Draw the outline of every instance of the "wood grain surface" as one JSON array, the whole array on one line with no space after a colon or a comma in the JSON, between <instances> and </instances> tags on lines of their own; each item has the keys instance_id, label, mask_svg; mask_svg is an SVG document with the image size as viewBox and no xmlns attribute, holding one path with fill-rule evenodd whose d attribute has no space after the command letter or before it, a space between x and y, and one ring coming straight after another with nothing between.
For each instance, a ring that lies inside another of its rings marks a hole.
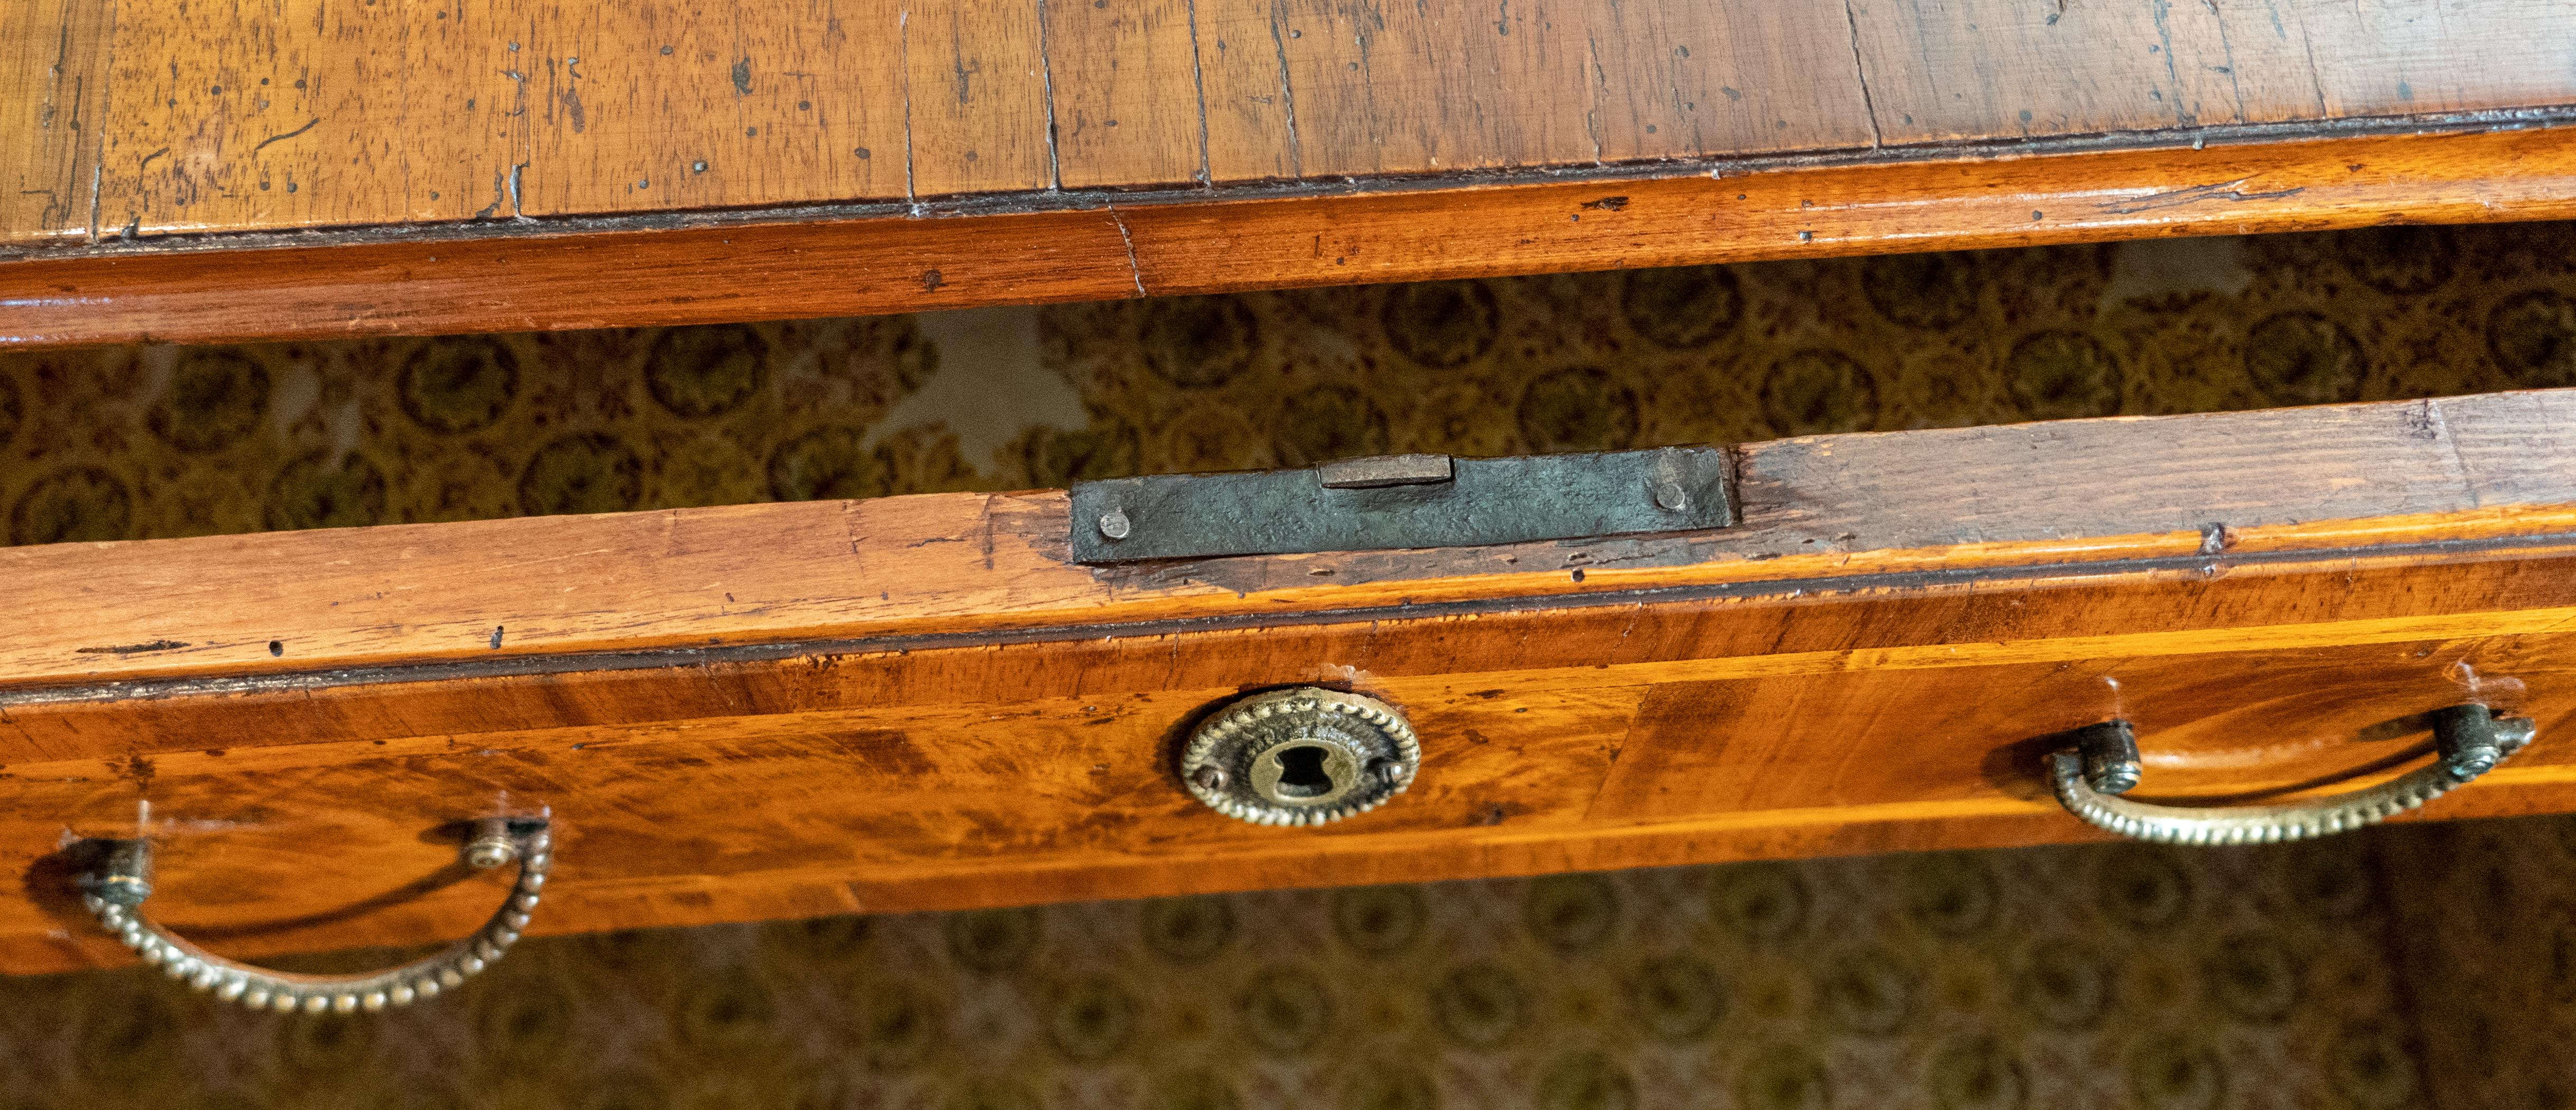
<instances>
[{"instance_id":1,"label":"wood grain surface","mask_svg":"<svg viewBox=\"0 0 2576 1110\"><path fill-rule=\"evenodd\" d=\"M1061 494L954 495L15 549L0 553L23 627L0 662L0 857L22 882L0 901L0 970L31 971L114 961L117 952L59 894L63 836L150 833L165 843L159 911L234 954L423 941L469 929L495 893L471 882L418 891L454 857L448 823L493 811L554 814L563 850L539 932L1301 885L1417 880L1804 854L2063 841L2093 835L2045 798L2036 769L2055 732L2117 714L2139 723L2155 795L2202 799L2327 793L2411 767L2427 746L2421 713L2469 699L2538 716L2543 738L2489 782L2443 799L2434 816L2576 807L2576 510L2576 391L2425 402L1811 438L1739 448L1742 525L1669 537L1423 552L1231 558L1099 571L1066 564ZM1299 682L1358 688L1406 708L1427 745L1416 789L1379 812L1322 830L1255 829L1204 811L1171 780L1170 754L1200 712L1243 691Z\"/></svg>"},{"instance_id":2,"label":"wood grain surface","mask_svg":"<svg viewBox=\"0 0 2576 1110\"><path fill-rule=\"evenodd\" d=\"M1999 0L1882 0L1839 6L1731 0L1586 0L1493 6L1450 0L1357 6L1296 0L959 0L804 0L720 12L657 2L604 8L531 0L342 6L306 0L165 5L127 0L0 0L0 243L1 337L24 343L63 333L13 295L60 284L32 259L119 260L168 248L259 246L259 235L293 232L299 253L454 231L524 236L534 252L736 210L844 239L870 213L1093 212L1147 189L1177 213L1282 189L1430 184L1459 223L1508 194L1472 188L1497 172L1539 182L1564 171L1731 176L1766 156L1929 164L2019 144L2111 135L2130 148L2289 142L2360 121L2420 120L2481 128L2556 118L2576 101L2576 1L2530 0L2474 5L2415 0L2056 6ZM2376 202L2368 219L2516 218L2539 210L2509 162L2484 167L2504 185L2484 209L2395 194ZM1992 211L1934 221L1952 235L2006 236L2064 194L2046 190L2011 221ZM435 302L460 323L397 312L413 327L528 327L515 313L474 315L452 294ZM879 311L939 303L872 290L810 311ZM2233 179L2104 178L2107 187L2236 189ZM1889 229L1827 225L1883 251L1931 244ZM299 280L248 256L249 287L288 296ZM200 336L183 313L120 335ZM329 311L334 322L382 328L387 315L354 305ZM1292 283L1240 264L1232 285ZM665 277L658 307L697 295ZM1024 298L1073 294L1042 280ZM1663 230L1713 237L1687 221Z\"/></svg>"},{"instance_id":3,"label":"wood grain surface","mask_svg":"<svg viewBox=\"0 0 2576 1110\"><path fill-rule=\"evenodd\" d=\"M2532 129L2142 150L2095 150L2022 157L1776 168L1755 173L1297 193L1199 203L1148 199L1078 209L737 221L666 227L470 231L318 243L300 237L237 249L162 250L149 243L87 255L0 262L0 344L34 346L144 341L193 342L707 323L1274 288L2194 235L2344 228L2392 223L2576 218L2576 130Z\"/></svg>"}]
</instances>

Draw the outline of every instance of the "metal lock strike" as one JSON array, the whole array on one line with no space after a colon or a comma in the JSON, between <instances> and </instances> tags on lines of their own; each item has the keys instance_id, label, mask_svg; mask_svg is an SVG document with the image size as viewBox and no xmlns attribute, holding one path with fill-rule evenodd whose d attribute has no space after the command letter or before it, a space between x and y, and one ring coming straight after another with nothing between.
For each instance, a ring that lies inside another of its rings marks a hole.
<instances>
[{"instance_id":1,"label":"metal lock strike","mask_svg":"<svg viewBox=\"0 0 2576 1110\"><path fill-rule=\"evenodd\" d=\"M1722 447L1677 447L1637 451L1489 458L1412 454L1343 460L1311 469L1138 477L1076 484L1071 491L1073 562L1111 564L1153 559L1469 546L1723 528L1735 524L1729 458Z\"/></svg>"}]
</instances>

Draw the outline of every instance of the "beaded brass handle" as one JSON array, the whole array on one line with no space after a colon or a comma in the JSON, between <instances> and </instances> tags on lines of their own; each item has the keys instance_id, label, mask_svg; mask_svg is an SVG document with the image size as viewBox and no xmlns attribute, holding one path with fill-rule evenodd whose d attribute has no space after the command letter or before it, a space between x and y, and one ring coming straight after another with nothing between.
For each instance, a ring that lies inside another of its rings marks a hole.
<instances>
[{"instance_id":1,"label":"beaded brass handle","mask_svg":"<svg viewBox=\"0 0 2576 1110\"><path fill-rule=\"evenodd\" d=\"M2141 768L2130 723L2116 720L2079 729L2076 748L2052 753L2048 759L2051 780L2060 803L2077 817L2104 830L2147 841L2198 845L2264 843L2312 838L2375 824L2474 780L2525 746L2534 735L2535 724L2527 718L2496 718L2485 705L2463 704L2436 711L2433 718L2438 754L2434 762L2382 784L2346 794L2280 805L2241 807L2188 807L2151 804L2116 797L2137 785Z\"/></svg>"},{"instance_id":2,"label":"beaded brass handle","mask_svg":"<svg viewBox=\"0 0 2576 1110\"><path fill-rule=\"evenodd\" d=\"M85 905L147 963L203 992L256 1009L352 1012L404 1005L458 986L497 959L519 938L540 898L550 861L551 836L545 819L478 819L462 855L469 865L484 870L517 860L521 868L511 896L485 925L468 937L431 956L387 970L353 975L307 975L256 968L217 956L175 936L142 914L141 906L151 893L151 845L142 839L112 841L104 867L81 880Z\"/></svg>"}]
</instances>

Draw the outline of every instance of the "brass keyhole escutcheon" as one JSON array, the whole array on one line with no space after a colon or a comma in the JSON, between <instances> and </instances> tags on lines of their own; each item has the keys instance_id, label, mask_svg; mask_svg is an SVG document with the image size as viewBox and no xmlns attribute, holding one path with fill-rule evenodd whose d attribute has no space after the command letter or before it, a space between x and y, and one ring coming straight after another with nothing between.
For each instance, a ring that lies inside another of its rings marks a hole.
<instances>
[{"instance_id":1,"label":"brass keyhole escutcheon","mask_svg":"<svg viewBox=\"0 0 2576 1110\"><path fill-rule=\"evenodd\" d=\"M1302 687L1257 694L1220 709L1198 727L1184 751L1179 772L1191 793L1223 814L1265 825L1313 825L1340 819L1371 809L1408 787L1419 764L1419 743L1410 725L1393 705L1367 696L1313 687Z\"/></svg>"}]
</instances>

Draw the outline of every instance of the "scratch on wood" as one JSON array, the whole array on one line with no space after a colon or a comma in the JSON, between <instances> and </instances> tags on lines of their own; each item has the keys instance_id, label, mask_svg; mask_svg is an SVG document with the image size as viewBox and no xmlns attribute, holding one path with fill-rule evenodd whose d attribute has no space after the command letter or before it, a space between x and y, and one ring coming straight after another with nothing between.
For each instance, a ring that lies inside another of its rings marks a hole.
<instances>
[{"instance_id":1,"label":"scratch on wood","mask_svg":"<svg viewBox=\"0 0 2576 1110\"><path fill-rule=\"evenodd\" d=\"M302 126L289 132L271 135L256 145L252 153L255 155L266 146L302 135L318 125L319 119L315 117ZM575 110L577 121L579 109L576 102Z\"/></svg>"},{"instance_id":2,"label":"scratch on wood","mask_svg":"<svg viewBox=\"0 0 2576 1110\"><path fill-rule=\"evenodd\" d=\"M2170 4L2164 0L2158 0L2150 6L2151 19L2160 40L2160 52L2168 77L2168 88L2172 90L2171 105L2177 125L2189 125L2198 122L2198 113L2191 107L2186 105L2183 87L2180 82L2170 26Z\"/></svg>"},{"instance_id":3,"label":"scratch on wood","mask_svg":"<svg viewBox=\"0 0 2576 1110\"><path fill-rule=\"evenodd\" d=\"M1144 297L1149 295L1142 279L1141 267L1134 249L1131 236L1122 214L1114 205L1107 209L1120 234L1137 296Z\"/></svg>"},{"instance_id":4,"label":"scratch on wood","mask_svg":"<svg viewBox=\"0 0 2576 1110\"><path fill-rule=\"evenodd\" d=\"M996 533L996 522L994 510L996 499L993 495L986 495L979 508L979 521L981 537L981 553L984 570L995 569Z\"/></svg>"},{"instance_id":5,"label":"scratch on wood","mask_svg":"<svg viewBox=\"0 0 2576 1110\"><path fill-rule=\"evenodd\" d=\"M1592 146L1594 164L1599 165L1604 163L1604 145L1602 141L1601 115L1603 101L1608 91L1606 72L1599 59L1597 36L1587 36L1587 55L1593 75L1591 103L1585 115L1585 127Z\"/></svg>"},{"instance_id":6,"label":"scratch on wood","mask_svg":"<svg viewBox=\"0 0 2576 1110\"><path fill-rule=\"evenodd\" d=\"M1873 148L1885 146L1867 79L1866 67L1863 63L1856 18L1849 0L1845 0L1845 12L1851 50L1855 68L1855 77L1863 100L1864 110L1871 127Z\"/></svg>"},{"instance_id":7,"label":"scratch on wood","mask_svg":"<svg viewBox=\"0 0 2576 1110\"><path fill-rule=\"evenodd\" d=\"M166 639L157 639L152 641L138 644L92 647L74 649L76 654L108 654L120 656L185 648L191 645L185 642Z\"/></svg>"},{"instance_id":8,"label":"scratch on wood","mask_svg":"<svg viewBox=\"0 0 2576 1110\"><path fill-rule=\"evenodd\" d=\"M1062 186L1055 99L1052 76L1051 44L1049 40L1045 0L1036 0L1038 31L1038 49L1041 65L1042 92L1045 111L1045 140L1049 164L1049 188L1061 190ZM961 56L959 75L960 101L964 100L966 79Z\"/></svg>"},{"instance_id":9,"label":"scratch on wood","mask_svg":"<svg viewBox=\"0 0 2576 1110\"><path fill-rule=\"evenodd\" d=\"M899 71L902 75L903 122L905 145L906 201L916 203L914 135L912 116L912 91L910 79L908 26L910 14L907 10L898 14L898 30Z\"/></svg>"},{"instance_id":10,"label":"scratch on wood","mask_svg":"<svg viewBox=\"0 0 2576 1110\"><path fill-rule=\"evenodd\" d=\"M1187 0L1185 7L1191 50L1191 60L1199 130L1200 165L1196 178L1203 185L1212 183L1212 166L1210 162L1208 108L1206 100L1202 61L1200 57L1200 43L1196 13L1196 0Z\"/></svg>"},{"instance_id":11,"label":"scratch on wood","mask_svg":"<svg viewBox=\"0 0 2576 1110\"><path fill-rule=\"evenodd\" d=\"M1272 7L1270 26L1279 72L1279 78L1288 149L1289 177L1302 178L1302 153L1289 65L1281 29L1281 13L1275 2Z\"/></svg>"},{"instance_id":12,"label":"scratch on wood","mask_svg":"<svg viewBox=\"0 0 2576 1110\"><path fill-rule=\"evenodd\" d=\"M2187 206L2205 201L2234 202L2280 199L2296 195L2304 191L2303 185L2271 191L2245 193L2240 189L2251 177L2231 181L2152 193L2135 198L2102 202L2097 207L2106 214L2131 214L2159 209Z\"/></svg>"},{"instance_id":13,"label":"scratch on wood","mask_svg":"<svg viewBox=\"0 0 2576 1110\"><path fill-rule=\"evenodd\" d=\"M2440 403L2432 398L2421 402L2420 415L2409 413L2406 422L2412 430L2420 429L2419 434L2442 444L2447 451L2471 508L2484 507L2480 491L2456 439L2449 430Z\"/></svg>"}]
</instances>

